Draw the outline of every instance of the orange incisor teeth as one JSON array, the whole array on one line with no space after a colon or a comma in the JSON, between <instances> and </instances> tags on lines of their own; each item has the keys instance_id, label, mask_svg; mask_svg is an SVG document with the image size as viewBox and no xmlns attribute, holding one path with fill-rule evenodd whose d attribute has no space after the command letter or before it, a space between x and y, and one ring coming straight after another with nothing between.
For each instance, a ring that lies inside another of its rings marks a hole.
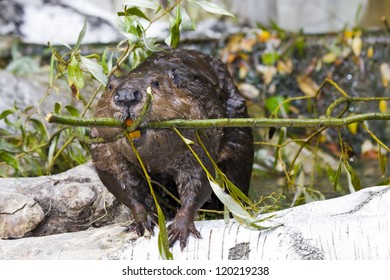
<instances>
[{"instance_id":1,"label":"orange incisor teeth","mask_svg":"<svg viewBox=\"0 0 390 280\"><path fill-rule=\"evenodd\" d=\"M130 119L126 119L125 122L125 124L127 127L133 124L134 121Z\"/></svg>"},{"instance_id":2,"label":"orange incisor teeth","mask_svg":"<svg viewBox=\"0 0 390 280\"><path fill-rule=\"evenodd\" d=\"M138 130L134 131L133 131L129 133L129 137L132 139L139 138L141 136L141 132ZM125 125L128 127L132 125L134 122L134 121L130 119L126 119L125 121Z\"/></svg>"}]
</instances>

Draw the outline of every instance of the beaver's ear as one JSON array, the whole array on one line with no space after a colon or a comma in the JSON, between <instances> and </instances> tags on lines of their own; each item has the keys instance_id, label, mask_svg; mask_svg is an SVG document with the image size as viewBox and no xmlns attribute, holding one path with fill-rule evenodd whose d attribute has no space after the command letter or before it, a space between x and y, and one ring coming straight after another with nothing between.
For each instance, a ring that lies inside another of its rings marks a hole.
<instances>
[{"instance_id":1,"label":"beaver's ear","mask_svg":"<svg viewBox=\"0 0 390 280\"><path fill-rule=\"evenodd\" d=\"M173 82L177 87L181 87L182 82L181 79L180 75L177 69L173 68L169 70L168 74L169 78L171 78Z\"/></svg>"},{"instance_id":2,"label":"beaver's ear","mask_svg":"<svg viewBox=\"0 0 390 280\"><path fill-rule=\"evenodd\" d=\"M113 74L112 74L109 79L107 84L106 88L110 90L115 87L115 86L119 84L119 79Z\"/></svg>"}]
</instances>

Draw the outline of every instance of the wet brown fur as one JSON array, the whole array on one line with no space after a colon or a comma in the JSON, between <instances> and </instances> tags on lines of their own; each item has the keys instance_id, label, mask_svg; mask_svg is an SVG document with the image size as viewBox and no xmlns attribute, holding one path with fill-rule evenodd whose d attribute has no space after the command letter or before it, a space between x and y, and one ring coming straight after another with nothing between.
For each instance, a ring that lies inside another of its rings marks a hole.
<instances>
[{"instance_id":1,"label":"wet brown fur","mask_svg":"<svg viewBox=\"0 0 390 280\"><path fill-rule=\"evenodd\" d=\"M154 54L138 67L125 76L111 78L97 106L95 117L113 117L123 120L137 118L144 104L147 87L151 86L153 99L149 113L144 122L175 119L190 119L235 118L247 117L245 102L228 71L222 62L200 52L187 50L169 50ZM210 202L212 192L206 174L176 133L170 129L147 129L141 131L141 137L133 140L151 178L157 180L161 183L175 186L182 204L168 230L171 245L179 239L181 248L185 248L189 233L200 238L200 234L195 228L194 221L198 209L206 202ZM134 230L141 236L147 230L153 233L153 227L157 222L154 204L137 160L125 137L115 141L92 145L91 150L93 161L100 178L105 186L123 203L129 207L134 217L134 222L128 229ZM202 141L221 169L244 193L248 193L253 160L253 136L250 128L213 128L203 130ZM210 172L214 173L212 164L196 140L195 131L189 128L180 132L187 138L195 142L192 146ZM122 131L118 128L97 128L92 130L92 135L110 140ZM218 201L211 201L211 204L218 205Z\"/></svg>"}]
</instances>

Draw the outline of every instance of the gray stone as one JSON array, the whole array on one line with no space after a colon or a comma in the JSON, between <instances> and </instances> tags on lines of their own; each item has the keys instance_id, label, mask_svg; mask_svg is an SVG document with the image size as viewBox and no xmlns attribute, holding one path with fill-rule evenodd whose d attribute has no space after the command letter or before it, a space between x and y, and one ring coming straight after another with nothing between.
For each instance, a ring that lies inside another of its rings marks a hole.
<instances>
[{"instance_id":1,"label":"gray stone","mask_svg":"<svg viewBox=\"0 0 390 280\"><path fill-rule=\"evenodd\" d=\"M44 217L44 213L41 207L32 198L22 194L5 189L0 189L0 238L4 238L7 239L24 237L38 226L42 221Z\"/></svg>"}]
</instances>

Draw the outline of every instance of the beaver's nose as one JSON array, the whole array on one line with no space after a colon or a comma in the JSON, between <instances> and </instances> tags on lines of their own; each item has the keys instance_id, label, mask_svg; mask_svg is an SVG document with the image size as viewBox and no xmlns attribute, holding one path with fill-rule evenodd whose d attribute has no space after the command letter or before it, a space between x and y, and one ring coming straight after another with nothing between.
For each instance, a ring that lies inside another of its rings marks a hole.
<instances>
[{"instance_id":1,"label":"beaver's nose","mask_svg":"<svg viewBox=\"0 0 390 280\"><path fill-rule=\"evenodd\" d=\"M139 90L131 91L130 91L126 89L123 89L119 90L115 93L114 98L115 102L123 104L128 105L136 103L140 101L142 96Z\"/></svg>"}]
</instances>

